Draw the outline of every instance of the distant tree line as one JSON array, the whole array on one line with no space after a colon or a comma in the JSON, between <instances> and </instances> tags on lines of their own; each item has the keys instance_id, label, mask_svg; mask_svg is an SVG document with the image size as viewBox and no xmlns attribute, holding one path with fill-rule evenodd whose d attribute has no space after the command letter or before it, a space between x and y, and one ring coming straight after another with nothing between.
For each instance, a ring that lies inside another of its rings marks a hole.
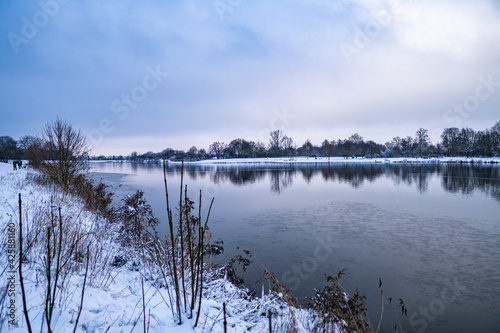
<instances>
[{"instance_id":1,"label":"distant tree line","mask_svg":"<svg viewBox=\"0 0 500 333\"><path fill-rule=\"evenodd\" d=\"M25 135L17 141L9 136L0 136L0 161L4 162L8 162L10 160L19 160L21 159L28 160L32 154L42 146L42 140L41 138L29 135Z\"/></svg>"},{"instance_id":2,"label":"distant tree line","mask_svg":"<svg viewBox=\"0 0 500 333\"><path fill-rule=\"evenodd\" d=\"M320 145L315 145L307 139L300 147L287 135L281 129L270 132L268 144L237 138L228 143L216 141L209 145L208 150L198 149L195 145L187 151L168 148L160 152L155 153L151 151L143 154L133 152L128 156L94 156L89 158L97 160L127 160L132 161L159 160L163 158L177 160L198 160L212 158L249 158L266 157L323 156L327 157L338 156L347 158L352 157L405 157L470 156L487 157L500 156L500 120L495 125L482 131L476 131L470 128L459 128L453 127L444 129L441 135L441 141L435 145L430 141L428 130L421 128L416 131L414 136L396 137L384 144L377 143L371 140L366 140L356 133L346 139L332 140L325 139ZM0 160L5 161L16 159L27 159L36 164L41 158L34 153L46 151L47 140L33 136L27 135L22 137L17 141L8 136L0 136Z\"/></svg>"},{"instance_id":3,"label":"distant tree line","mask_svg":"<svg viewBox=\"0 0 500 333\"><path fill-rule=\"evenodd\" d=\"M441 141L435 145L430 141L428 129L420 128L415 132L414 137L408 136L402 138L398 136L382 145L371 140L365 140L357 132L346 139L332 140L325 139L319 146L311 143L308 138L301 146L297 146L292 139L281 130L270 131L268 145L261 142L248 141L240 138L232 140L229 144L217 141L212 143L207 150L199 149L195 146L186 151L169 148L157 153L151 151L144 154L133 152L130 156L94 157L98 159L121 159L135 161L167 159L182 160L198 160L210 158L245 158L268 157L320 156L329 157L338 156L347 158L352 157L366 157L370 158L387 157L433 157L444 156L489 157L500 156L500 120L492 128L481 131L476 131L470 128L459 128L453 127L444 129L441 135Z\"/></svg>"}]
</instances>

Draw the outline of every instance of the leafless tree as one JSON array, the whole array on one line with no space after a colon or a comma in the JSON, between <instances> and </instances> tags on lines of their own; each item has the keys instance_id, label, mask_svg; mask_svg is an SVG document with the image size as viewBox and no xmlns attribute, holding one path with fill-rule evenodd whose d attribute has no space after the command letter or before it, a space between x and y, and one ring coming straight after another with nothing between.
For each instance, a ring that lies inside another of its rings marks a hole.
<instances>
[{"instance_id":1,"label":"leafless tree","mask_svg":"<svg viewBox=\"0 0 500 333\"><path fill-rule=\"evenodd\" d=\"M442 141L441 142L442 147L445 153L449 156L454 156L458 155L460 134L460 129L455 127L451 127L453 128L445 128L441 136Z\"/></svg>"},{"instance_id":2,"label":"leafless tree","mask_svg":"<svg viewBox=\"0 0 500 333\"><path fill-rule=\"evenodd\" d=\"M475 150L477 142L477 134L473 129L466 127L468 128L462 128L459 135L459 141L460 143L459 148L459 152L465 154L467 158L471 155L474 150Z\"/></svg>"},{"instance_id":3,"label":"leafless tree","mask_svg":"<svg viewBox=\"0 0 500 333\"><path fill-rule=\"evenodd\" d=\"M500 156L500 121L499 121L495 123L495 124L491 129L492 136L494 148L493 147L494 153L498 156Z\"/></svg>"},{"instance_id":4,"label":"leafless tree","mask_svg":"<svg viewBox=\"0 0 500 333\"><path fill-rule=\"evenodd\" d=\"M285 135L282 140L282 143L285 155L288 156L294 156L295 154L295 145L292 139L292 138L289 137Z\"/></svg>"},{"instance_id":5,"label":"leafless tree","mask_svg":"<svg viewBox=\"0 0 500 333\"><path fill-rule=\"evenodd\" d=\"M190 158L196 158L198 154L198 150L196 146L192 146L188 151L187 154L189 157Z\"/></svg>"},{"instance_id":6,"label":"leafless tree","mask_svg":"<svg viewBox=\"0 0 500 333\"><path fill-rule=\"evenodd\" d=\"M417 146L417 153L422 157L429 144L430 141L427 129L420 128L416 131L415 138L415 142Z\"/></svg>"},{"instance_id":7,"label":"leafless tree","mask_svg":"<svg viewBox=\"0 0 500 333\"><path fill-rule=\"evenodd\" d=\"M38 137L27 135L20 138L18 142L18 147L21 153L23 159L27 159L30 165L35 168L39 167L41 162L45 159L43 145L42 140Z\"/></svg>"},{"instance_id":8,"label":"leafless tree","mask_svg":"<svg viewBox=\"0 0 500 333\"><path fill-rule=\"evenodd\" d=\"M209 147L209 151L214 153L218 159L220 155L221 157L226 146L223 142L213 142Z\"/></svg>"},{"instance_id":9,"label":"leafless tree","mask_svg":"<svg viewBox=\"0 0 500 333\"><path fill-rule=\"evenodd\" d=\"M6 162L10 159L12 158L16 158L16 141L12 138L9 136L0 136L0 161L2 161Z\"/></svg>"},{"instance_id":10,"label":"leafless tree","mask_svg":"<svg viewBox=\"0 0 500 333\"><path fill-rule=\"evenodd\" d=\"M322 143L321 148L321 152L324 156L328 156L329 159L331 157L329 156L333 156L335 152L335 146L333 141L331 142L325 139Z\"/></svg>"},{"instance_id":11,"label":"leafless tree","mask_svg":"<svg viewBox=\"0 0 500 333\"><path fill-rule=\"evenodd\" d=\"M39 167L41 171L53 181L61 185L66 190L71 180L88 169L86 158L88 154L88 149L85 136L79 130L75 130L69 122L57 118L55 121L47 123L43 130L42 148L44 151L45 159L41 162Z\"/></svg>"},{"instance_id":12,"label":"leafless tree","mask_svg":"<svg viewBox=\"0 0 500 333\"><path fill-rule=\"evenodd\" d=\"M282 148L283 148L283 140L286 135L280 130L277 130L270 132L269 147L269 151L272 155L276 156L280 156Z\"/></svg>"},{"instance_id":13,"label":"leafless tree","mask_svg":"<svg viewBox=\"0 0 500 333\"><path fill-rule=\"evenodd\" d=\"M314 147L308 138L300 148L299 148L302 155L306 156L310 156L312 155L314 150Z\"/></svg>"}]
</instances>

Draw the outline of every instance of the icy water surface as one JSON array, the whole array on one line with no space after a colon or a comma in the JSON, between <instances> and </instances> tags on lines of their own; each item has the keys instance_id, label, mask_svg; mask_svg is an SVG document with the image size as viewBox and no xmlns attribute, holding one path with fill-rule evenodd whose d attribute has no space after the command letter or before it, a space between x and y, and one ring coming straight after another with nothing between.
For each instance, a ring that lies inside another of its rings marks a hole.
<instances>
[{"instance_id":1,"label":"icy water surface","mask_svg":"<svg viewBox=\"0 0 500 333\"><path fill-rule=\"evenodd\" d=\"M224 240L225 254L214 260L222 260L245 249L250 251L294 292L301 302L316 288L324 286L324 274L335 275L341 268L346 270L341 283L350 294L357 288L367 296L368 314L376 327L380 317L381 303L379 277L383 283L385 306L382 332L393 331L397 321L395 307L406 332L414 331L397 306L402 297L417 332L500 332L500 166L346 164L325 166L282 166L278 167L204 166L186 166L185 179L191 197L198 202L199 190L203 191L203 202L206 209L212 196L215 200L209 224L214 238ZM157 216L165 223L165 199L161 166L123 163L93 163L93 176L115 187L118 198L137 189L143 189ZM167 169L171 204L178 200L181 167L172 166ZM246 283L260 292L263 268L254 262L244 276ZM388 296L394 298L392 304L387 303Z\"/></svg>"}]
</instances>

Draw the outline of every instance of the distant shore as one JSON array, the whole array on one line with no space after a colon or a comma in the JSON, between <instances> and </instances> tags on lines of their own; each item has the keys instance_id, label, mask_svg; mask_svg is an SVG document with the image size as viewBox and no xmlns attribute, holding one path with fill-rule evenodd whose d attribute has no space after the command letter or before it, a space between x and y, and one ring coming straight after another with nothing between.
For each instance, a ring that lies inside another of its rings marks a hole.
<instances>
[{"instance_id":1,"label":"distant shore","mask_svg":"<svg viewBox=\"0 0 500 333\"><path fill-rule=\"evenodd\" d=\"M352 163L379 163L383 164L398 163L425 164L447 163L448 164L500 164L500 157L453 157L441 157L425 158L416 157L378 158L348 157L350 158L340 157L299 157L245 158L214 159L198 160L185 160L183 163L193 165L243 165L256 164L260 165L269 164L305 164ZM162 160L145 159L140 161L129 161L125 160L121 161L109 160L94 160L91 162L123 162L146 163L162 163ZM167 164L181 164L183 161L175 160L167 160Z\"/></svg>"}]
</instances>

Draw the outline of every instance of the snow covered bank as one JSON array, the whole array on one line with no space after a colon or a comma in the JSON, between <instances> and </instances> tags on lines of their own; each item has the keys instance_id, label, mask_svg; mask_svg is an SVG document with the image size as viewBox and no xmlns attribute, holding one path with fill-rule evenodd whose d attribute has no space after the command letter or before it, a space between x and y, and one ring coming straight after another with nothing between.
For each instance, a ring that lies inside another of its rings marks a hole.
<instances>
[{"instance_id":1,"label":"snow covered bank","mask_svg":"<svg viewBox=\"0 0 500 333\"><path fill-rule=\"evenodd\" d=\"M491 163L495 164L500 163L500 157L490 158L481 158L451 157L429 158L408 158L404 157L392 158L355 158L333 157L276 157L272 158L243 158L221 159L214 159L195 161L185 161L186 164L205 165L255 165L278 164L284 165L289 164L312 164L345 163L414 163L416 164L437 163ZM182 162L176 161L169 161L168 164L179 164Z\"/></svg>"},{"instance_id":2,"label":"snow covered bank","mask_svg":"<svg viewBox=\"0 0 500 333\"><path fill-rule=\"evenodd\" d=\"M184 325L177 325L169 302L168 289L172 290L172 285L165 286L159 277L141 261L141 256L122 246L117 240L118 226L84 209L84 204L81 199L61 193L52 188L36 184L29 176L35 172L24 169L13 171L10 164L0 163L0 227L2 232L0 240L1 251L0 258L0 331L4 329L9 332L27 332L27 325L24 315L18 268L18 253L13 257L8 255L9 244L14 243L17 250L18 206L18 193L22 198L22 208L25 256L22 265L29 318L34 332L47 331L45 311L47 297L46 244L37 240L40 235L50 232L49 225L42 222L50 215L56 222L51 228L56 228L59 220L69 238L60 240L69 254L62 256L67 259L55 292L56 298L51 326L54 332L72 332L78 319L77 332L122 332L143 331L143 325L151 332L224 332L223 302L225 303L228 332L268 331L269 321L265 314L271 311L273 318L273 332L286 331L290 318L290 311L287 304L276 294L263 295L260 299L251 298L248 292L233 285L225 278L214 278L207 280L204 287L199 326L193 329L194 319L183 318ZM313 315L307 310L294 309L294 314L302 327L311 327ZM120 264L116 258L125 258L126 263ZM87 274L86 262L90 262ZM56 242L55 232L52 241ZM81 296L84 292L83 303Z\"/></svg>"}]
</instances>

